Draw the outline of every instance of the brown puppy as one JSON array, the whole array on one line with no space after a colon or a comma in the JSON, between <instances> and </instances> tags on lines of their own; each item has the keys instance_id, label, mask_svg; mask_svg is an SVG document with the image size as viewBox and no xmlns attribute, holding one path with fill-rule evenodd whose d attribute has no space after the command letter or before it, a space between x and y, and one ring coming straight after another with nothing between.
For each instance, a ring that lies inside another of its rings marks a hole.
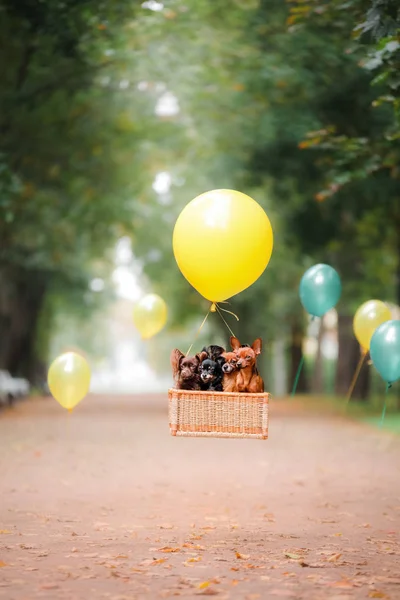
<instances>
[{"instance_id":1,"label":"brown puppy","mask_svg":"<svg viewBox=\"0 0 400 600\"><path fill-rule=\"evenodd\" d=\"M237 338L231 336L230 341L231 345L238 359L237 364L239 371L237 375L237 387L239 392L260 393L264 392L264 384L262 379L258 372L256 364L257 356L261 354L262 344L261 338L257 338L253 343L251 347L247 346L242 346Z\"/></svg>"},{"instance_id":2,"label":"brown puppy","mask_svg":"<svg viewBox=\"0 0 400 600\"><path fill-rule=\"evenodd\" d=\"M174 349L171 353L170 360L176 389L195 390L201 390L201 381L199 373L199 367L201 363L207 356L207 352L201 352L201 353L191 357L186 357L179 349Z\"/></svg>"},{"instance_id":3,"label":"brown puppy","mask_svg":"<svg viewBox=\"0 0 400 600\"><path fill-rule=\"evenodd\" d=\"M225 359L225 363L222 366L223 375L222 386L224 392L238 392L237 381L238 369L237 364L238 358L235 352L224 352L221 356Z\"/></svg>"}]
</instances>

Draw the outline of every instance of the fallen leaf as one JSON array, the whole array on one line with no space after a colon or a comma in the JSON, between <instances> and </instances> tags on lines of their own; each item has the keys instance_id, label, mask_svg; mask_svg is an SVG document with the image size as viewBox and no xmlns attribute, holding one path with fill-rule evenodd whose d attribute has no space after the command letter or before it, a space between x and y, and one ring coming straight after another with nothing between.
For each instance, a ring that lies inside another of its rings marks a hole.
<instances>
[{"instance_id":1,"label":"fallen leaf","mask_svg":"<svg viewBox=\"0 0 400 600\"><path fill-rule=\"evenodd\" d=\"M160 529L169 530L173 529L174 527L172 524L168 523L164 524L159 525Z\"/></svg>"},{"instance_id":2,"label":"fallen leaf","mask_svg":"<svg viewBox=\"0 0 400 600\"><path fill-rule=\"evenodd\" d=\"M178 547L164 547L157 550L155 551L159 552L168 553L173 553L180 552L182 548Z\"/></svg>"},{"instance_id":3,"label":"fallen leaf","mask_svg":"<svg viewBox=\"0 0 400 600\"><path fill-rule=\"evenodd\" d=\"M40 586L40 589L47 590L51 590L60 588L59 587L59 585L54 583L47 583L49 584L44 584Z\"/></svg>"},{"instance_id":4,"label":"fallen leaf","mask_svg":"<svg viewBox=\"0 0 400 600\"><path fill-rule=\"evenodd\" d=\"M204 595L209 596L218 595L219 593L220 592L212 588L207 588L200 592L198 592L198 595Z\"/></svg>"},{"instance_id":5,"label":"fallen leaf","mask_svg":"<svg viewBox=\"0 0 400 600\"><path fill-rule=\"evenodd\" d=\"M236 558L239 559L246 559L250 558L250 555L242 554L237 551L235 553Z\"/></svg>"},{"instance_id":6,"label":"fallen leaf","mask_svg":"<svg viewBox=\"0 0 400 600\"><path fill-rule=\"evenodd\" d=\"M188 559L186 562L191 563L200 562L202 560L201 556L196 556L198 557L193 557Z\"/></svg>"},{"instance_id":7,"label":"fallen leaf","mask_svg":"<svg viewBox=\"0 0 400 600\"><path fill-rule=\"evenodd\" d=\"M234 579L231 581L231 585L234 586L238 585L239 584L239 580Z\"/></svg>"},{"instance_id":8,"label":"fallen leaf","mask_svg":"<svg viewBox=\"0 0 400 600\"><path fill-rule=\"evenodd\" d=\"M347 589L352 588L354 587L353 583L346 579L344 579L330 584L327 584L331 587L338 588L343 588Z\"/></svg>"},{"instance_id":9,"label":"fallen leaf","mask_svg":"<svg viewBox=\"0 0 400 600\"><path fill-rule=\"evenodd\" d=\"M128 557L129 556L122 554L120 554L116 556L115 559L127 559Z\"/></svg>"},{"instance_id":10,"label":"fallen leaf","mask_svg":"<svg viewBox=\"0 0 400 600\"><path fill-rule=\"evenodd\" d=\"M150 564L150 566L153 566L161 564L167 561L167 559L165 558L154 559Z\"/></svg>"},{"instance_id":11,"label":"fallen leaf","mask_svg":"<svg viewBox=\"0 0 400 600\"><path fill-rule=\"evenodd\" d=\"M5 529L1 529L3 530L0 530L0 534L11 534L11 531Z\"/></svg>"},{"instance_id":12,"label":"fallen leaf","mask_svg":"<svg viewBox=\"0 0 400 600\"><path fill-rule=\"evenodd\" d=\"M302 558L300 555L292 553L285 552L285 557L289 558L293 560L298 560Z\"/></svg>"},{"instance_id":13,"label":"fallen leaf","mask_svg":"<svg viewBox=\"0 0 400 600\"><path fill-rule=\"evenodd\" d=\"M377 590L373 590L369 592L368 597L373 598L388 598L388 596L383 592Z\"/></svg>"},{"instance_id":14,"label":"fallen leaf","mask_svg":"<svg viewBox=\"0 0 400 600\"><path fill-rule=\"evenodd\" d=\"M211 582L209 581L205 581L201 583L200 583L198 587L200 588L198 589L205 589L209 586Z\"/></svg>"},{"instance_id":15,"label":"fallen leaf","mask_svg":"<svg viewBox=\"0 0 400 600\"><path fill-rule=\"evenodd\" d=\"M3 562L5 561L0 560L0 568L3 567L9 566L6 564L8 563Z\"/></svg>"},{"instance_id":16,"label":"fallen leaf","mask_svg":"<svg viewBox=\"0 0 400 600\"><path fill-rule=\"evenodd\" d=\"M334 554L327 559L327 562L335 562L343 555L340 553L336 553L338 554Z\"/></svg>"},{"instance_id":17,"label":"fallen leaf","mask_svg":"<svg viewBox=\"0 0 400 600\"><path fill-rule=\"evenodd\" d=\"M201 529L205 531L211 530L215 530L216 528L216 526L204 526L199 529Z\"/></svg>"},{"instance_id":18,"label":"fallen leaf","mask_svg":"<svg viewBox=\"0 0 400 600\"><path fill-rule=\"evenodd\" d=\"M193 557L188 559L188 560L183 563L184 566L192 566L194 562L195 563L199 562L203 559L199 556L197 557Z\"/></svg>"}]
</instances>

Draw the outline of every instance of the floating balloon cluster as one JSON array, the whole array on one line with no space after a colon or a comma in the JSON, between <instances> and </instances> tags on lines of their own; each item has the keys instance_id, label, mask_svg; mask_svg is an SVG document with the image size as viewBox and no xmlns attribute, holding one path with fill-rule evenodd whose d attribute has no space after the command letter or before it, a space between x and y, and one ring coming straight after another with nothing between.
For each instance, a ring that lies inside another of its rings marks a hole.
<instances>
[{"instance_id":1,"label":"floating balloon cluster","mask_svg":"<svg viewBox=\"0 0 400 600\"><path fill-rule=\"evenodd\" d=\"M379 300L369 300L361 305L356 311L353 322L353 329L362 351L362 359L360 363L360 368L367 353L370 352L371 360L384 380L390 385L400 378L400 321L391 320L391 311L385 303ZM341 282L338 273L330 266L323 264L318 264L307 270L303 276L300 283L299 292L301 303L308 313L314 317L322 317L326 312L335 307L340 298L341 292Z\"/></svg>"},{"instance_id":2,"label":"floating balloon cluster","mask_svg":"<svg viewBox=\"0 0 400 600\"><path fill-rule=\"evenodd\" d=\"M252 198L240 192L227 189L219 189L202 194L187 204L178 217L173 234L173 250L177 265L188 282L205 298L211 302L210 312L218 312L222 316L220 304L246 289L260 277L268 265L273 250L273 232L269 218L261 206ZM370 349L371 359L384 379L390 383L400 378L400 321L390 321L391 314L389 309L383 302L371 300L359 307L354 318L354 331L365 355ZM49 388L56 400L65 408L72 410L88 392L90 383L90 369L86 359L73 351L58 357L51 365L48 376ZM313 318L322 317L337 304L341 295L341 280L335 269L325 264L317 264L306 271L301 280L299 292L301 302L305 309ZM163 299L155 294L147 294L133 307L133 321L143 340L148 340L162 330L167 320L167 307ZM302 366L301 362L296 378L294 392Z\"/></svg>"}]
</instances>

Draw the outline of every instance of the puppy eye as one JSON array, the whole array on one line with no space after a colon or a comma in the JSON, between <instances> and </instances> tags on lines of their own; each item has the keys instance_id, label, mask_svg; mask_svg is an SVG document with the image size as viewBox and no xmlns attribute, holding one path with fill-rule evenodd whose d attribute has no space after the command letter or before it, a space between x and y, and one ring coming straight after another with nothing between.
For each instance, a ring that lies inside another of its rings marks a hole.
<instances>
[{"instance_id":1,"label":"puppy eye","mask_svg":"<svg viewBox=\"0 0 400 600\"><path fill-rule=\"evenodd\" d=\"M247 358L248 360L252 358L250 356L246 356L246 360Z\"/></svg>"}]
</instances>

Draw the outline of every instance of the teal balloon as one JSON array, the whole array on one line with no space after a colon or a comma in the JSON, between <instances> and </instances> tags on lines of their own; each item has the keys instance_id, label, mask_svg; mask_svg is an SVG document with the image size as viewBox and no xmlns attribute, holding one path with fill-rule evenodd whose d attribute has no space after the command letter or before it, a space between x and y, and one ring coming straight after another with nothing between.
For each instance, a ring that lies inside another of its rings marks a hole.
<instances>
[{"instance_id":1,"label":"teal balloon","mask_svg":"<svg viewBox=\"0 0 400 600\"><path fill-rule=\"evenodd\" d=\"M370 355L373 363L384 380L388 383L393 383L400 378L400 320L390 320L380 325L373 334L370 345Z\"/></svg>"},{"instance_id":2,"label":"teal balloon","mask_svg":"<svg viewBox=\"0 0 400 600\"><path fill-rule=\"evenodd\" d=\"M330 266L325 264L317 264L307 270L304 274L301 280L299 290L300 299L303 306L309 314L317 317L321 317L332 308L336 305L341 295L341 280L336 270Z\"/></svg>"}]
</instances>

